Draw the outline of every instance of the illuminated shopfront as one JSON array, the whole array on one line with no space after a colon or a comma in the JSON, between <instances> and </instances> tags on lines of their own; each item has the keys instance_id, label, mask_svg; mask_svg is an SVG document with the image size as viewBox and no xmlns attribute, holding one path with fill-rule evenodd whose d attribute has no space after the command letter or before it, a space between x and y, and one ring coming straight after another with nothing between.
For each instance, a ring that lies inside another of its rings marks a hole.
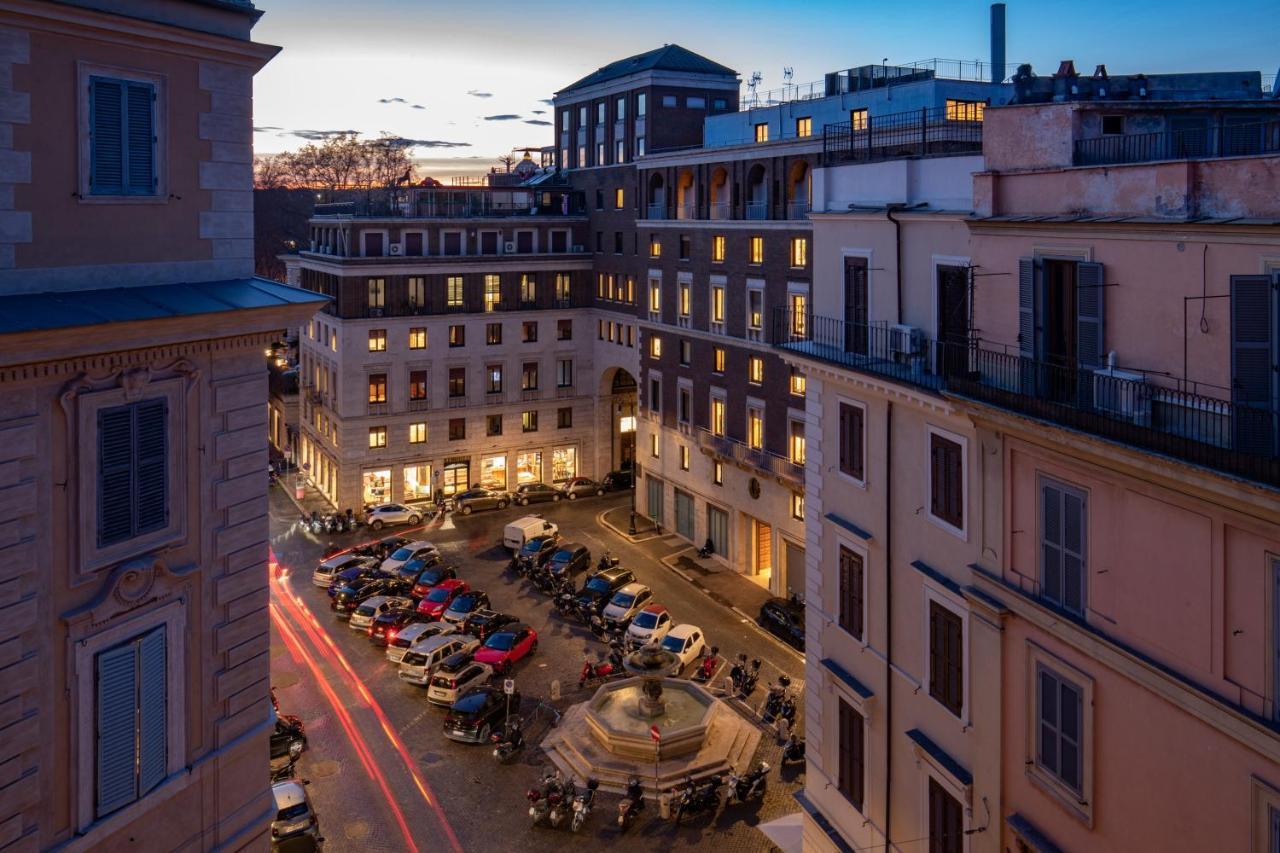
<instances>
[{"instance_id":1,"label":"illuminated shopfront","mask_svg":"<svg viewBox=\"0 0 1280 853\"><path fill-rule=\"evenodd\" d=\"M552 482L562 482L577 476L577 446L565 446L553 449L552 468Z\"/></svg>"},{"instance_id":2,"label":"illuminated shopfront","mask_svg":"<svg viewBox=\"0 0 1280 853\"><path fill-rule=\"evenodd\" d=\"M390 489L391 469L374 470L364 471L362 477L362 501L367 504L379 504L389 502L391 498Z\"/></svg>"},{"instance_id":3,"label":"illuminated shopfront","mask_svg":"<svg viewBox=\"0 0 1280 853\"><path fill-rule=\"evenodd\" d=\"M430 499L432 494L431 478L430 474L431 470L430 465L423 464L419 465L405 465L403 472L403 487L402 500L407 501Z\"/></svg>"},{"instance_id":4,"label":"illuminated shopfront","mask_svg":"<svg viewBox=\"0 0 1280 853\"><path fill-rule=\"evenodd\" d=\"M481 457L480 485L485 488L496 490L505 490L507 486L507 460L505 455Z\"/></svg>"},{"instance_id":5,"label":"illuminated shopfront","mask_svg":"<svg viewBox=\"0 0 1280 853\"><path fill-rule=\"evenodd\" d=\"M519 453L517 457L517 483L520 484L540 482L542 478L542 453L537 451Z\"/></svg>"},{"instance_id":6,"label":"illuminated shopfront","mask_svg":"<svg viewBox=\"0 0 1280 853\"><path fill-rule=\"evenodd\" d=\"M443 470L443 478L442 489L445 496L450 496L470 488L470 466L469 461L458 460L454 461L446 460Z\"/></svg>"}]
</instances>

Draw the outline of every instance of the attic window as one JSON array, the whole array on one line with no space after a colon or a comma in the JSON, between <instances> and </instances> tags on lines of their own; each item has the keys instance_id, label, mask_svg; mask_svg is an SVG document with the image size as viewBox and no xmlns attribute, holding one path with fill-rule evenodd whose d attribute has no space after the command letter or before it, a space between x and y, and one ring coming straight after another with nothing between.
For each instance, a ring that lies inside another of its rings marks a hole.
<instances>
[{"instance_id":1,"label":"attic window","mask_svg":"<svg viewBox=\"0 0 1280 853\"><path fill-rule=\"evenodd\" d=\"M662 98L662 107L675 107L677 104L677 98L673 95L664 95Z\"/></svg>"},{"instance_id":2,"label":"attic window","mask_svg":"<svg viewBox=\"0 0 1280 853\"><path fill-rule=\"evenodd\" d=\"M1103 115L1101 119L1101 131L1103 135L1124 135L1125 116L1121 115Z\"/></svg>"}]
</instances>

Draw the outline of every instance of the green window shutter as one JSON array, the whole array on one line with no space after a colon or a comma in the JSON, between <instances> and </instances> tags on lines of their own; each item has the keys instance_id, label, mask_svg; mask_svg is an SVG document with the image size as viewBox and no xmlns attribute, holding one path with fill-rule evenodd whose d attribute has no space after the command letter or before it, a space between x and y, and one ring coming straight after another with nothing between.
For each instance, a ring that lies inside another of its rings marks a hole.
<instances>
[{"instance_id":1,"label":"green window shutter","mask_svg":"<svg viewBox=\"0 0 1280 853\"><path fill-rule=\"evenodd\" d=\"M154 123L155 107L155 87L144 83L128 82L126 86L126 108L127 120L125 124L127 139L125 149L127 154L126 193L133 195L152 195L156 188L155 152L156 134Z\"/></svg>"},{"instance_id":2,"label":"green window shutter","mask_svg":"<svg viewBox=\"0 0 1280 853\"><path fill-rule=\"evenodd\" d=\"M90 193L96 195L117 195L124 193L125 179L124 85L121 81L94 77L90 81Z\"/></svg>"}]
</instances>

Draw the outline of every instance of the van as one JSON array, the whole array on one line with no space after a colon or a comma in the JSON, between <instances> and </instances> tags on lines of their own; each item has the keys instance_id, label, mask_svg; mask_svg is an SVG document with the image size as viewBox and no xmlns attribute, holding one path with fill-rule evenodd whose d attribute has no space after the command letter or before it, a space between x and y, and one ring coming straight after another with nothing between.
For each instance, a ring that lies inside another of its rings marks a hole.
<instances>
[{"instance_id":1,"label":"van","mask_svg":"<svg viewBox=\"0 0 1280 853\"><path fill-rule=\"evenodd\" d=\"M504 528L503 545L513 552L519 551L527 540L536 536L551 535L558 533L558 526L538 515L528 515L510 523Z\"/></svg>"},{"instance_id":2,"label":"van","mask_svg":"<svg viewBox=\"0 0 1280 853\"><path fill-rule=\"evenodd\" d=\"M480 646L479 641L471 636L456 634L432 636L414 643L402 658L398 674L401 680L422 686L427 686L433 673L447 657L460 652L473 652Z\"/></svg>"}]
</instances>

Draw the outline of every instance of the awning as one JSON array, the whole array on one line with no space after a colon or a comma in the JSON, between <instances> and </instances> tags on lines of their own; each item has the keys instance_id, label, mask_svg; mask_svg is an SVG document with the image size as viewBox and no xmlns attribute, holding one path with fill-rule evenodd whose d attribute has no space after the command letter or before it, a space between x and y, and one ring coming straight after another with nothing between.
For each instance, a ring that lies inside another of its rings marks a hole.
<instances>
[{"instance_id":1,"label":"awning","mask_svg":"<svg viewBox=\"0 0 1280 853\"><path fill-rule=\"evenodd\" d=\"M757 828L762 833L777 847L785 853L802 853L803 847L803 816L801 812L796 812L768 822L760 824Z\"/></svg>"}]
</instances>

